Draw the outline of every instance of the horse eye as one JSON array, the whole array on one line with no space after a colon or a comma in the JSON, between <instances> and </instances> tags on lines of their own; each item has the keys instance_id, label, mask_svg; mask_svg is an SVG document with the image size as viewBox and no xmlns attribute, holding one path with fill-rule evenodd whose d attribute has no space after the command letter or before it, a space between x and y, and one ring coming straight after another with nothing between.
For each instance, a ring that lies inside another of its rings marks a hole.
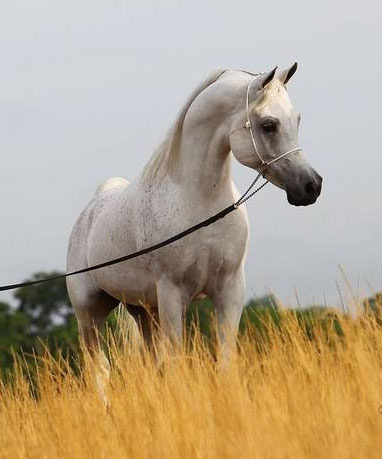
<instances>
[{"instance_id":1,"label":"horse eye","mask_svg":"<svg viewBox=\"0 0 382 459\"><path fill-rule=\"evenodd\" d=\"M268 121L264 121L261 125L262 129L266 132L275 132L277 128L277 124L275 121L271 120L266 120Z\"/></svg>"}]
</instances>

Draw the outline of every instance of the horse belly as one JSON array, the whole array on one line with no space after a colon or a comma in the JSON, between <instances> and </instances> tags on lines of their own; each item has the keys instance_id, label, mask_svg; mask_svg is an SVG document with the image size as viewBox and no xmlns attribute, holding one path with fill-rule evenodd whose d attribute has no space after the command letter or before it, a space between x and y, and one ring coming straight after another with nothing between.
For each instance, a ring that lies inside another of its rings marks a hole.
<instances>
[{"instance_id":1,"label":"horse belly","mask_svg":"<svg viewBox=\"0 0 382 459\"><path fill-rule=\"evenodd\" d=\"M156 305L156 292L155 279L147 262L147 256L143 256L135 260L130 260L97 270L91 273L94 281L99 288L116 298L127 303L138 305L142 302ZM99 242L103 249L92 253L89 258L91 264L96 264L103 261L117 258L136 251L136 247L132 244L115 244L109 241L102 242L102 237Z\"/></svg>"},{"instance_id":2,"label":"horse belly","mask_svg":"<svg viewBox=\"0 0 382 459\"><path fill-rule=\"evenodd\" d=\"M132 265L124 269L109 270L109 268L104 268L109 271L102 276L96 278L97 285L103 290L115 298L132 305L149 304L152 306L157 306L156 284L155 283L147 271L136 266Z\"/></svg>"}]
</instances>

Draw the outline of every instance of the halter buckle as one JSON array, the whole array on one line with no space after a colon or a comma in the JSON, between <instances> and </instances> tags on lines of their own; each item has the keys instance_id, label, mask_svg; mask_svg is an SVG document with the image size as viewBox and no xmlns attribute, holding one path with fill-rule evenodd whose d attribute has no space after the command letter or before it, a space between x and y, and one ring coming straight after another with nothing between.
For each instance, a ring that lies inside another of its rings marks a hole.
<instances>
[{"instance_id":1,"label":"halter buckle","mask_svg":"<svg viewBox=\"0 0 382 459\"><path fill-rule=\"evenodd\" d=\"M248 120L245 125L246 129L248 129L248 130L252 128L251 122Z\"/></svg>"}]
</instances>

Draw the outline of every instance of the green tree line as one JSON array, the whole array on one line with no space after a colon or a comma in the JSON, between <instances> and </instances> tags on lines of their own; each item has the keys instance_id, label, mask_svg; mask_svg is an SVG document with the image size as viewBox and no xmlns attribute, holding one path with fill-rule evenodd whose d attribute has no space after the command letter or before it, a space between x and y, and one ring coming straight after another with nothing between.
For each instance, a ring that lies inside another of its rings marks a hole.
<instances>
[{"instance_id":1,"label":"green tree line","mask_svg":"<svg viewBox=\"0 0 382 459\"><path fill-rule=\"evenodd\" d=\"M47 349L54 357L59 354L68 359L77 359L79 352L79 344L76 320L67 293L65 279L55 281L17 289L14 293L14 306L0 300L0 373L4 375L11 369L14 361L14 355L22 354L24 360L32 362L36 355L42 355ZM255 343L266 343L269 324L279 329L282 324L280 309L273 295L268 295L249 301L244 310L240 325L240 332L244 333L250 329ZM316 306L293 310L304 334L310 339L314 340L314 333L317 323L325 331L329 326L334 327L335 333L342 335L340 323L334 310ZM190 332L198 328L206 339L210 340L213 336L214 310L211 300L207 299L192 303L187 313L186 322L187 327ZM364 303L365 311L376 313L382 306L382 295L380 294L369 299ZM36 280L61 274L60 272L36 272L29 280ZM115 315L111 314L108 321L112 328L115 323Z\"/></svg>"}]
</instances>

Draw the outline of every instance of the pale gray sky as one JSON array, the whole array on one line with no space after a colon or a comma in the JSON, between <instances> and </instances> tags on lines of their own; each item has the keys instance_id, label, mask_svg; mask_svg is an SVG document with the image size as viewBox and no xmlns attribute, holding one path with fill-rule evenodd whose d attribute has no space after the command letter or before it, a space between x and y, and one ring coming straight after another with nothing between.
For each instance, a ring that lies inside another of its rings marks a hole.
<instances>
[{"instance_id":1,"label":"pale gray sky","mask_svg":"<svg viewBox=\"0 0 382 459\"><path fill-rule=\"evenodd\" d=\"M190 92L212 70L218 68L236 68L258 71L299 62L299 69L289 86L292 102L303 115L300 138L309 159L324 178L322 195L316 205L306 208L288 206L284 192L270 185L248 205L251 225L251 241L247 266L248 294L261 294L267 285L285 301L292 303L296 286L302 303L324 300L337 301L335 281L340 279L337 265L342 264L356 288L358 277L362 288L367 294L366 278L376 290L382 289L382 228L381 82L382 78L381 43L382 11L379 2L367 0L362 2L334 1L307 2L291 0L286 2L145 0L137 2L101 0L67 0L63 2L48 0L0 0L0 166L1 252L0 284L18 281L38 270L65 269L67 237L75 220L99 183L111 176L123 176L130 180L137 175ZM254 173L235 163L234 176L239 189L244 190ZM2 293L0 300L10 298Z\"/></svg>"}]
</instances>

